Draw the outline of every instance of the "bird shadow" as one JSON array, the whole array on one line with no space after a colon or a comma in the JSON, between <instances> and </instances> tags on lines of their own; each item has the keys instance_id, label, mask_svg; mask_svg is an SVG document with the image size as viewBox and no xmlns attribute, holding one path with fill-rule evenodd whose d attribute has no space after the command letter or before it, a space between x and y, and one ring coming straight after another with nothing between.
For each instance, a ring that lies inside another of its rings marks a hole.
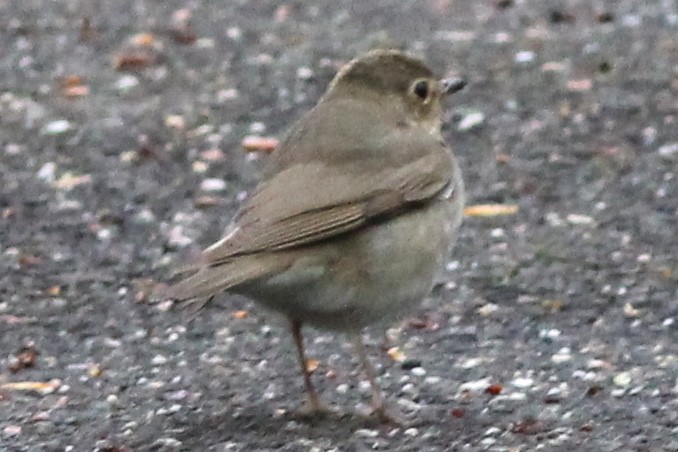
<instances>
[{"instance_id":1,"label":"bird shadow","mask_svg":"<svg viewBox=\"0 0 678 452\"><path fill-rule=\"evenodd\" d=\"M312 439L320 438L344 441L360 429L368 429L388 431L398 426L381 422L373 417L354 412L335 410L309 415L294 411L288 411L281 415L274 415L269 404L260 403L249 407L236 415L229 412L191 416L180 426L176 425L174 437L182 442L183 446L193 450L223 450L223 446L230 444L246 445L250 448L274 448L286 445L301 438ZM212 449L207 449L205 444L213 444Z\"/></svg>"}]
</instances>

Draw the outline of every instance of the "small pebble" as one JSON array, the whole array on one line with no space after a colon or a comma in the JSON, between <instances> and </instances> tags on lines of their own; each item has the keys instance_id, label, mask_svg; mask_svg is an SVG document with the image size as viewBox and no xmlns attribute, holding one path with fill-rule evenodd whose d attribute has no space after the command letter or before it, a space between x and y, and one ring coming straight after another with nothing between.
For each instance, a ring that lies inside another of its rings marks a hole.
<instances>
[{"instance_id":1,"label":"small pebble","mask_svg":"<svg viewBox=\"0 0 678 452\"><path fill-rule=\"evenodd\" d=\"M161 365L166 364L168 360L164 355L159 354L157 355L156 355L152 358L151 363L153 365Z\"/></svg>"},{"instance_id":2,"label":"small pebble","mask_svg":"<svg viewBox=\"0 0 678 452\"><path fill-rule=\"evenodd\" d=\"M419 432L420 431L416 428L409 428L404 431L404 434L411 437L415 437L418 436Z\"/></svg>"},{"instance_id":3,"label":"small pebble","mask_svg":"<svg viewBox=\"0 0 678 452\"><path fill-rule=\"evenodd\" d=\"M460 385L459 390L461 392L466 391L477 392L481 392L485 390L491 383L490 378L488 377L482 379L465 382Z\"/></svg>"},{"instance_id":4,"label":"small pebble","mask_svg":"<svg viewBox=\"0 0 678 452\"><path fill-rule=\"evenodd\" d=\"M242 32L240 28L236 26L232 26L234 27L229 27L226 31L226 33L227 37L233 40L240 40L242 36Z\"/></svg>"},{"instance_id":5,"label":"small pebble","mask_svg":"<svg viewBox=\"0 0 678 452\"><path fill-rule=\"evenodd\" d=\"M613 381L615 385L622 387L626 387L631 383L632 379L631 374L628 372L622 372L613 377Z\"/></svg>"},{"instance_id":6,"label":"small pebble","mask_svg":"<svg viewBox=\"0 0 678 452\"><path fill-rule=\"evenodd\" d=\"M639 316L640 315L640 311L634 307L631 303L625 303L623 307L623 313L626 318L634 318Z\"/></svg>"},{"instance_id":7,"label":"small pebble","mask_svg":"<svg viewBox=\"0 0 678 452\"><path fill-rule=\"evenodd\" d=\"M170 406L168 410L169 413L175 413L181 410L182 409L182 405L178 404L174 404Z\"/></svg>"},{"instance_id":8,"label":"small pebble","mask_svg":"<svg viewBox=\"0 0 678 452\"><path fill-rule=\"evenodd\" d=\"M484 436L493 436L498 434L501 433L501 429L500 429L496 427L490 427L485 431Z\"/></svg>"},{"instance_id":9,"label":"small pebble","mask_svg":"<svg viewBox=\"0 0 678 452\"><path fill-rule=\"evenodd\" d=\"M374 438L378 436L379 432L377 430L367 429L363 429L358 429L355 431L355 435L359 437L366 438Z\"/></svg>"},{"instance_id":10,"label":"small pebble","mask_svg":"<svg viewBox=\"0 0 678 452\"><path fill-rule=\"evenodd\" d=\"M209 178L202 181L200 185L200 190L207 192L217 192L222 191L226 189L226 183L223 179L215 178Z\"/></svg>"},{"instance_id":11,"label":"small pebble","mask_svg":"<svg viewBox=\"0 0 678 452\"><path fill-rule=\"evenodd\" d=\"M167 399L170 400L176 401L183 400L189 395L189 392L183 389L168 393L166 396Z\"/></svg>"},{"instance_id":12,"label":"small pebble","mask_svg":"<svg viewBox=\"0 0 678 452\"><path fill-rule=\"evenodd\" d=\"M572 360L572 356L570 352L563 353L562 350L557 353L553 355L552 354L551 360L553 363L558 364L568 362Z\"/></svg>"},{"instance_id":13,"label":"small pebble","mask_svg":"<svg viewBox=\"0 0 678 452\"><path fill-rule=\"evenodd\" d=\"M616 398L623 397L625 394L626 391L627 390L618 388L619 389L614 389L610 392L611 396Z\"/></svg>"},{"instance_id":14,"label":"small pebble","mask_svg":"<svg viewBox=\"0 0 678 452\"><path fill-rule=\"evenodd\" d=\"M314 74L312 70L310 68L306 67L301 67L297 69L297 74L296 72L297 78L298 78L302 80L307 80L312 78Z\"/></svg>"},{"instance_id":15,"label":"small pebble","mask_svg":"<svg viewBox=\"0 0 678 452\"><path fill-rule=\"evenodd\" d=\"M557 396L561 394L562 390L558 387L553 387L548 390L547 393L548 396Z\"/></svg>"},{"instance_id":16,"label":"small pebble","mask_svg":"<svg viewBox=\"0 0 678 452\"><path fill-rule=\"evenodd\" d=\"M479 314L484 317L487 317L497 312L499 309L498 305L497 305L493 303L488 303L484 305L477 309L478 314Z\"/></svg>"},{"instance_id":17,"label":"small pebble","mask_svg":"<svg viewBox=\"0 0 678 452\"><path fill-rule=\"evenodd\" d=\"M480 441L480 444L485 448L487 448L493 445L496 441L496 439L490 437L486 437Z\"/></svg>"},{"instance_id":18,"label":"small pebble","mask_svg":"<svg viewBox=\"0 0 678 452\"><path fill-rule=\"evenodd\" d=\"M589 216L581 214L568 214L566 218L569 223L575 225L590 225L595 223L594 219Z\"/></svg>"},{"instance_id":19,"label":"small pebble","mask_svg":"<svg viewBox=\"0 0 678 452\"><path fill-rule=\"evenodd\" d=\"M112 229L104 228L99 230L96 234L97 238L98 239L102 241L106 241L110 239L111 238L113 234L111 230Z\"/></svg>"},{"instance_id":20,"label":"small pebble","mask_svg":"<svg viewBox=\"0 0 678 452\"><path fill-rule=\"evenodd\" d=\"M216 98L218 103L223 103L227 101L237 99L239 96L239 91L235 88L229 88L227 89L223 89L217 92Z\"/></svg>"},{"instance_id":21,"label":"small pebble","mask_svg":"<svg viewBox=\"0 0 678 452\"><path fill-rule=\"evenodd\" d=\"M266 126L264 123L260 122L252 122L249 127L250 133L257 134L258 134L262 133L266 131Z\"/></svg>"},{"instance_id":22,"label":"small pebble","mask_svg":"<svg viewBox=\"0 0 678 452\"><path fill-rule=\"evenodd\" d=\"M519 377L512 380L511 384L516 387L521 388L526 388L530 387L534 384L534 380L531 378L523 377Z\"/></svg>"},{"instance_id":23,"label":"small pebble","mask_svg":"<svg viewBox=\"0 0 678 452\"><path fill-rule=\"evenodd\" d=\"M63 119L59 120L56 120L49 123L42 128L42 133L46 135L57 135L62 134L70 130L72 127L71 123L68 120Z\"/></svg>"},{"instance_id":24,"label":"small pebble","mask_svg":"<svg viewBox=\"0 0 678 452\"><path fill-rule=\"evenodd\" d=\"M177 115L169 115L165 117L164 122L165 127L172 129L180 130L184 130L186 127L186 123L184 117Z\"/></svg>"},{"instance_id":25,"label":"small pebble","mask_svg":"<svg viewBox=\"0 0 678 452\"><path fill-rule=\"evenodd\" d=\"M8 425L4 427L3 431L3 435L8 437L12 436L16 436L22 433L22 427L18 425Z\"/></svg>"},{"instance_id":26,"label":"small pebble","mask_svg":"<svg viewBox=\"0 0 678 452\"><path fill-rule=\"evenodd\" d=\"M358 385L358 388L361 392L366 393L371 391L371 385L368 381L362 380L364 381L360 381Z\"/></svg>"},{"instance_id":27,"label":"small pebble","mask_svg":"<svg viewBox=\"0 0 678 452\"><path fill-rule=\"evenodd\" d=\"M478 127L483 124L485 119L485 115L479 111L471 112L465 115L457 125L457 131L467 131Z\"/></svg>"},{"instance_id":28,"label":"small pebble","mask_svg":"<svg viewBox=\"0 0 678 452\"><path fill-rule=\"evenodd\" d=\"M429 385L435 385L441 382L441 377L437 376L429 376L425 378L424 382Z\"/></svg>"},{"instance_id":29,"label":"small pebble","mask_svg":"<svg viewBox=\"0 0 678 452\"><path fill-rule=\"evenodd\" d=\"M57 165L53 162L47 162L40 168L37 174L37 177L42 180L49 183L53 182L55 180L55 176Z\"/></svg>"},{"instance_id":30,"label":"small pebble","mask_svg":"<svg viewBox=\"0 0 678 452\"><path fill-rule=\"evenodd\" d=\"M675 156L673 155L678 155L678 142L674 142L676 143L672 143L664 145L658 148L657 152L661 157L668 158Z\"/></svg>"},{"instance_id":31,"label":"small pebble","mask_svg":"<svg viewBox=\"0 0 678 452\"><path fill-rule=\"evenodd\" d=\"M493 238L501 238L505 236L505 233L503 228L495 228L490 231L490 236Z\"/></svg>"},{"instance_id":32,"label":"small pebble","mask_svg":"<svg viewBox=\"0 0 678 452\"><path fill-rule=\"evenodd\" d=\"M426 371L424 368L420 367L413 367L410 372L414 375L417 376L422 376L426 375Z\"/></svg>"},{"instance_id":33,"label":"small pebble","mask_svg":"<svg viewBox=\"0 0 678 452\"><path fill-rule=\"evenodd\" d=\"M554 339L558 338L561 334L561 331L557 329L551 329L545 330L547 329L541 329L539 333L539 337L541 338Z\"/></svg>"},{"instance_id":34,"label":"small pebble","mask_svg":"<svg viewBox=\"0 0 678 452\"><path fill-rule=\"evenodd\" d=\"M156 450L161 447L175 448L179 448L184 444L175 438L167 437L157 439L151 446L151 449Z\"/></svg>"},{"instance_id":35,"label":"small pebble","mask_svg":"<svg viewBox=\"0 0 678 452\"><path fill-rule=\"evenodd\" d=\"M127 74L119 78L115 84L115 88L119 91L126 92L139 85L140 81L137 77L133 75Z\"/></svg>"},{"instance_id":36,"label":"small pebble","mask_svg":"<svg viewBox=\"0 0 678 452\"><path fill-rule=\"evenodd\" d=\"M8 143L5 147L5 152L9 155L17 155L21 153L22 151L22 146L18 144L14 143Z\"/></svg>"},{"instance_id":37,"label":"small pebble","mask_svg":"<svg viewBox=\"0 0 678 452\"><path fill-rule=\"evenodd\" d=\"M516 62L521 63L528 63L533 61L536 57L536 56L535 52L531 51L521 51L517 53L516 52L514 59Z\"/></svg>"},{"instance_id":38,"label":"small pebble","mask_svg":"<svg viewBox=\"0 0 678 452\"><path fill-rule=\"evenodd\" d=\"M591 90L593 85L592 81L589 79L579 79L575 80L569 80L566 85L567 89L572 92L583 92Z\"/></svg>"},{"instance_id":39,"label":"small pebble","mask_svg":"<svg viewBox=\"0 0 678 452\"><path fill-rule=\"evenodd\" d=\"M193 172L197 174L204 174L209 169L209 165L205 162L201 161L196 161L192 163L191 167Z\"/></svg>"},{"instance_id":40,"label":"small pebble","mask_svg":"<svg viewBox=\"0 0 678 452\"><path fill-rule=\"evenodd\" d=\"M629 390L629 394L632 395L636 395L641 392L644 388L646 386L642 385L638 385L640 386L636 386Z\"/></svg>"},{"instance_id":41,"label":"small pebble","mask_svg":"<svg viewBox=\"0 0 678 452\"><path fill-rule=\"evenodd\" d=\"M459 362L459 367L463 368L464 369L468 369L476 367L484 363L485 361L484 359L476 357L472 358L470 358L460 363Z\"/></svg>"}]
</instances>

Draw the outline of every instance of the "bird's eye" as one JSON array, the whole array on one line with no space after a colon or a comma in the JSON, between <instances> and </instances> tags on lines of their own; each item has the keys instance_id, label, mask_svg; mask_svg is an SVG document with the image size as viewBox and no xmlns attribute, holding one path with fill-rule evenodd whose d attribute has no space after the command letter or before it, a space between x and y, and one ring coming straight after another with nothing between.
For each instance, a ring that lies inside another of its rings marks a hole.
<instances>
[{"instance_id":1,"label":"bird's eye","mask_svg":"<svg viewBox=\"0 0 678 452\"><path fill-rule=\"evenodd\" d=\"M429 85L427 81L425 80L420 80L415 83L413 87L413 91L415 95L416 95L423 100L426 100L429 94Z\"/></svg>"}]
</instances>

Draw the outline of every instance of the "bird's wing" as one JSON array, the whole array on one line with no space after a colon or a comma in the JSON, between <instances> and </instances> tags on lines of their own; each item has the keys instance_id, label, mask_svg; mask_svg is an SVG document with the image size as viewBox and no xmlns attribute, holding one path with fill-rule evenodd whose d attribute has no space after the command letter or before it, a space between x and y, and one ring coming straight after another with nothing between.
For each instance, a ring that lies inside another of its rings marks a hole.
<instances>
[{"instance_id":1,"label":"bird's wing","mask_svg":"<svg viewBox=\"0 0 678 452\"><path fill-rule=\"evenodd\" d=\"M233 233L205 250L204 257L209 265L218 265L237 256L269 251L277 251L314 243L357 229L382 217L396 214L433 198L451 183L452 164L442 144L439 152L425 154L399 167L384 167L380 165L367 165L356 173L356 165L351 165L352 171L341 165L328 166L314 162L292 165L262 183L243 206L234 220Z\"/></svg>"}]
</instances>

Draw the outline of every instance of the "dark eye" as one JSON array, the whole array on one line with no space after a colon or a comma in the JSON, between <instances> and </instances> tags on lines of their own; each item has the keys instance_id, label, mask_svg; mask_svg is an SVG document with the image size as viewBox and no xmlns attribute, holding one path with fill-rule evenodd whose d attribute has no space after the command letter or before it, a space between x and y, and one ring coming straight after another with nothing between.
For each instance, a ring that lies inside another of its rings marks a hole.
<instances>
[{"instance_id":1,"label":"dark eye","mask_svg":"<svg viewBox=\"0 0 678 452\"><path fill-rule=\"evenodd\" d=\"M429 89L428 82L424 80L419 80L421 81L416 82L413 88L413 92L420 98L423 100L427 99L429 93Z\"/></svg>"}]
</instances>

